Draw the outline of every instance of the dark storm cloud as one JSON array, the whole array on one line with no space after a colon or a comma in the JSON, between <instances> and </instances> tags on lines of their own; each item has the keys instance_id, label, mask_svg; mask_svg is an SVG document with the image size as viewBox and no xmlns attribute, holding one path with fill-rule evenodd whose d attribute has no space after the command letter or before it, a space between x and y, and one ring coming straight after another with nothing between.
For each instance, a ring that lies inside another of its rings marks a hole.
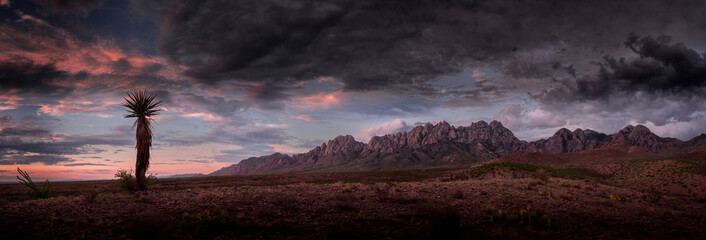
<instances>
[{"instance_id":1,"label":"dark storm cloud","mask_svg":"<svg viewBox=\"0 0 706 240\"><path fill-rule=\"evenodd\" d=\"M70 162L74 160L64 155L71 155L102 152L102 150L92 147L95 145L106 145L123 146L131 144L130 138L129 134L116 127L111 134L88 136L58 134L35 123L31 123L15 124L14 119L9 116L0 117L2 130L0 130L0 165L9 164L26 164L38 162L46 164L55 164L61 162Z\"/></svg>"},{"instance_id":2,"label":"dark storm cloud","mask_svg":"<svg viewBox=\"0 0 706 240\"><path fill-rule=\"evenodd\" d=\"M7 61L0 61L0 88L4 91L19 90L22 94L41 95L65 95L72 90L58 84L70 76L67 72L59 70L52 64L41 64L28 60L9 60Z\"/></svg>"},{"instance_id":3,"label":"dark storm cloud","mask_svg":"<svg viewBox=\"0 0 706 240\"><path fill-rule=\"evenodd\" d=\"M256 83L251 86L245 87L245 97L250 100L254 102L258 108L262 109L273 110L282 109L284 105L283 101L292 98L290 94L286 93L287 87L280 86L275 83L271 83L266 82L262 83Z\"/></svg>"},{"instance_id":4,"label":"dark storm cloud","mask_svg":"<svg viewBox=\"0 0 706 240\"><path fill-rule=\"evenodd\" d=\"M105 0L32 0L42 6L45 9L52 13L59 14L67 14L86 13L101 6Z\"/></svg>"},{"instance_id":5,"label":"dark storm cloud","mask_svg":"<svg viewBox=\"0 0 706 240\"><path fill-rule=\"evenodd\" d=\"M689 48L681 43L675 43L669 36L651 37L640 37L636 35L630 35L625 43L626 47L632 50L638 56L629 58L617 58L610 56L605 56L602 61L593 63L599 68L597 73L581 77L575 81L575 85L570 85L554 89L535 96L538 99L546 103L559 102L569 100L579 101L586 100L599 100L608 96L618 94L633 94L639 92L643 92L647 94L656 94L661 96L680 95L674 98L680 98L684 95L700 95L704 93L703 88L706 84L706 55Z\"/></svg>"},{"instance_id":6,"label":"dark storm cloud","mask_svg":"<svg viewBox=\"0 0 706 240\"><path fill-rule=\"evenodd\" d=\"M270 86L287 87L302 80L306 81L323 76L330 76L341 80L346 90L396 89L399 85L424 83L439 76L457 72L476 61L491 62L507 66L507 73L513 77L545 77L545 69L551 69L551 63L539 55L519 61L507 59L530 50L563 44L595 51L614 45L615 36L624 36L631 31L660 31L669 23L704 24L701 3L688 1L666 4L658 2L632 1L599 2L595 1L385 1L195 1L132 1L135 8L161 25L159 48L171 61L187 66L186 74L196 80L209 83L224 80L264 82ZM549 49L555 54L567 51L563 48ZM257 98L263 101L281 98Z\"/></svg>"},{"instance_id":7,"label":"dark storm cloud","mask_svg":"<svg viewBox=\"0 0 706 240\"><path fill-rule=\"evenodd\" d=\"M250 105L249 103L243 101L232 99L228 99L218 96L208 96L191 93L172 93L168 91L153 91L157 94L157 98L163 101L164 106L168 108L175 108L182 113L212 113L224 117L233 117L238 113L248 109Z\"/></svg>"},{"instance_id":8,"label":"dark storm cloud","mask_svg":"<svg viewBox=\"0 0 706 240\"><path fill-rule=\"evenodd\" d=\"M30 155L20 156L16 155L9 157L4 155L0 149L0 165L12 165L21 164L42 163L47 165L51 165L63 162L70 162L75 160L70 158L58 155Z\"/></svg>"}]
</instances>

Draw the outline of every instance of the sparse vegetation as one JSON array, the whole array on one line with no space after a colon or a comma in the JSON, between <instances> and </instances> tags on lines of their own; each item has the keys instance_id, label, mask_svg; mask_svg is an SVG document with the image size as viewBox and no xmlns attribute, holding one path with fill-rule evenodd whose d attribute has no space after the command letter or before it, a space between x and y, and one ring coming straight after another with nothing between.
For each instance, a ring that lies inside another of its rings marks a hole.
<instances>
[{"instance_id":1,"label":"sparse vegetation","mask_svg":"<svg viewBox=\"0 0 706 240\"><path fill-rule=\"evenodd\" d=\"M557 168L523 163L511 162L494 162L474 167L462 174L456 174L446 178L441 178L442 182L465 180L472 178L477 178L499 172L503 171L520 172L531 174L538 179L544 181L548 181L550 177L555 177L576 180L599 180L605 178L605 176L591 171L587 169L573 168Z\"/></svg>"},{"instance_id":2,"label":"sparse vegetation","mask_svg":"<svg viewBox=\"0 0 706 240\"><path fill-rule=\"evenodd\" d=\"M664 194L656 188L657 187L652 186L644 193L647 200L652 203L656 203L660 201L663 198Z\"/></svg>"},{"instance_id":3,"label":"sparse vegetation","mask_svg":"<svg viewBox=\"0 0 706 240\"><path fill-rule=\"evenodd\" d=\"M451 206L447 206L441 203L434 203L429 201L425 201L419 204L417 213L417 215L428 220L431 228L431 238L440 239L450 238L459 235L461 231L460 220L461 216L458 208Z\"/></svg>"},{"instance_id":4,"label":"sparse vegetation","mask_svg":"<svg viewBox=\"0 0 706 240\"><path fill-rule=\"evenodd\" d=\"M11 217L0 224L0 239L33 239L120 236L133 239L181 238L188 239L280 239L284 238L307 239L387 239L447 239L488 238L501 239L518 237L559 239L577 234L588 234L597 238L608 238L627 231L636 238L669 237L669 231L663 232L664 218L643 218L643 216L666 216L670 222L679 223L669 229L681 232L689 239L700 235L694 230L706 226L702 192L694 192L693 199L678 195L670 195L669 189L654 185L651 178L643 179L647 185L634 184L627 187L602 183L620 179L612 177L596 181L589 179L581 181L554 178L546 182L534 176L536 172L517 170L514 177L505 167L496 174L461 182L450 182L409 180L412 174L397 172L375 173L300 174L158 179L149 191L127 194L115 185L122 180L83 182L52 182L53 199L25 201L29 196L19 197L19 190L26 190L25 186L18 184L0 184L1 206L0 214ZM424 173L445 179L459 169ZM130 170L116 173L130 183L135 181ZM658 203L651 202L649 186L655 186L661 194L655 193ZM54 225L52 234L43 232L37 226ZM694 183L684 179L675 179L690 186ZM572 224L585 223L578 231ZM637 197L641 201L631 201L627 198ZM58 213L46 217L45 212ZM628 224L631 228L616 228ZM541 166L547 173L556 174ZM627 179L631 175L619 175Z\"/></svg>"},{"instance_id":5,"label":"sparse vegetation","mask_svg":"<svg viewBox=\"0 0 706 240\"><path fill-rule=\"evenodd\" d=\"M619 194L613 194L609 195L609 197L610 199L619 201L624 202L629 201L629 200L626 196Z\"/></svg>"},{"instance_id":6,"label":"sparse vegetation","mask_svg":"<svg viewBox=\"0 0 706 240\"><path fill-rule=\"evenodd\" d=\"M540 180L546 182L550 180L551 174L544 169L543 168L538 170L537 170L535 174L535 177Z\"/></svg>"},{"instance_id":7,"label":"sparse vegetation","mask_svg":"<svg viewBox=\"0 0 706 240\"><path fill-rule=\"evenodd\" d=\"M21 179L18 175L16 179L20 180L20 183L28 187L32 190L32 195L36 197L43 198L47 198L51 196L50 184L48 179L43 183L42 189L40 189L36 186L27 172L23 171L18 167L17 169L18 173L23 177Z\"/></svg>"},{"instance_id":8,"label":"sparse vegetation","mask_svg":"<svg viewBox=\"0 0 706 240\"><path fill-rule=\"evenodd\" d=\"M556 225L548 215L544 214L532 209L527 208L527 209L514 210L510 211L505 211L501 209L489 213L491 222L500 223L504 224L506 226L521 227L526 226L530 226L535 228L541 230L552 228L556 226Z\"/></svg>"},{"instance_id":9,"label":"sparse vegetation","mask_svg":"<svg viewBox=\"0 0 706 240\"><path fill-rule=\"evenodd\" d=\"M215 236L228 229L230 223L222 213L220 210L207 210L200 213L192 215L187 212L182 213L181 229L186 233L201 238L212 238Z\"/></svg>"},{"instance_id":10,"label":"sparse vegetation","mask_svg":"<svg viewBox=\"0 0 706 240\"><path fill-rule=\"evenodd\" d=\"M114 175L118 182L118 186L122 189L129 190L127 191L133 192L139 189L138 186L136 179L131 170L130 171L122 169L117 171L115 175ZM150 173L147 177L146 182L149 185L153 184L157 178L158 177L154 174Z\"/></svg>"}]
</instances>

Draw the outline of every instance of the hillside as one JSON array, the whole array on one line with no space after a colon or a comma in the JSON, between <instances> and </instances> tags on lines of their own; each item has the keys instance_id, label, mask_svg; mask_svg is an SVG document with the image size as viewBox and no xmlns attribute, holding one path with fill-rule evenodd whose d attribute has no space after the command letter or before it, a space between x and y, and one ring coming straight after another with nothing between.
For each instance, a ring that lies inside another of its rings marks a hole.
<instances>
[{"instance_id":1,"label":"hillside","mask_svg":"<svg viewBox=\"0 0 706 240\"><path fill-rule=\"evenodd\" d=\"M512 132L496 120L488 124L484 121L475 122L468 126L455 127L444 121L437 124L427 124L418 126L409 131L373 137L368 143L359 142L349 135L337 137L305 153L293 155L279 153L245 159L236 164L221 169L209 174L214 176L279 173L393 170L432 167L464 167L502 157L512 153L569 153L595 149L611 144L620 143L640 147L659 156L672 156L686 153L698 146L706 143L706 135L702 135L687 141L671 138L663 138L653 133L645 125L627 126L618 132L610 135L587 129L577 129L573 131L563 128L547 139L528 142L516 138Z\"/></svg>"}]
</instances>

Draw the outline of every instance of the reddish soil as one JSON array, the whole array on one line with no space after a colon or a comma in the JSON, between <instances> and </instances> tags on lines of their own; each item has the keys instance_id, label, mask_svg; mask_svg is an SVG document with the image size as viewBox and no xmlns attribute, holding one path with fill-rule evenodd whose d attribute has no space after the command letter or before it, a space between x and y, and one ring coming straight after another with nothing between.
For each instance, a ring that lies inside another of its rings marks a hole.
<instances>
[{"instance_id":1,"label":"reddish soil","mask_svg":"<svg viewBox=\"0 0 706 240\"><path fill-rule=\"evenodd\" d=\"M559 172L567 169L587 174L585 180L572 180L560 174L549 176L542 170L535 172L502 167L491 171L479 171L484 165L469 169L443 169L364 173L349 173L159 179L150 191L134 194L118 189L115 181L55 183L56 196L46 199L35 199L22 194L26 189L18 184L0 185L0 216L0 239L283 239L456 239L481 238L518 239L706 239L706 174L700 166L679 159L646 158L639 149L632 151L617 147L575 154L542 154L512 155L494 162L514 161L546 166ZM607 149L617 156L628 150L627 156L614 157L600 155ZM468 174L466 178L451 178L460 174ZM475 171L483 174L471 175Z\"/></svg>"}]
</instances>

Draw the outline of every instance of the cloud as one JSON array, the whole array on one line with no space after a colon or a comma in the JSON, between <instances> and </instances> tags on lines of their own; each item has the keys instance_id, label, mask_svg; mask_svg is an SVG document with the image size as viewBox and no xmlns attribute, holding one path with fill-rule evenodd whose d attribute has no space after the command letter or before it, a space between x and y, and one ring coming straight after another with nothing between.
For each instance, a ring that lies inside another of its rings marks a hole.
<instances>
[{"instance_id":1,"label":"cloud","mask_svg":"<svg viewBox=\"0 0 706 240\"><path fill-rule=\"evenodd\" d=\"M105 164L93 163L68 163L66 164L62 164L62 166L109 166Z\"/></svg>"},{"instance_id":2,"label":"cloud","mask_svg":"<svg viewBox=\"0 0 706 240\"><path fill-rule=\"evenodd\" d=\"M681 43L672 43L671 37L663 36L657 38L647 37L640 37L631 33L624 45L630 49L640 57L638 58L623 58L617 59L610 56L605 56L602 61L594 63L600 68L597 73L577 79L574 86L568 86L543 93L537 97L546 101L558 101L559 98L577 101L584 100L594 100L615 94L630 94L640 92L651 94L668 94L677 92L687 94L700 94L706 82L706 58L701 54L687 47Z\"/></svg>"},{"instance_id":3,"label":"cloud","mask_svg":"<svg viewBox=\"0 0 706 240\"><path fill-rule=\"evenodd\" d=\"M236 99L230 99L223 96L214 95L210 96L206 94L200 94L188 92L178 92L174 93L167 91L153 91L158 95L157 99L163 101L163 106L166 111L175 112L184 117L198 117L208 121L220 123L228 123L233 118L250 107L250 103Z\"/></svg>"},{"instance_id":4,"label":"cloud","mask_svg":"<svg viewBox=\"0 0 706 240\"><path fill-rule=\"evenodd\" d=\"M68 14L87 13L101 6L105 0L43 0L33 0L33 1L52 13L59 14Z\"/></svg>"},{"instance_id":5,"label":"cloud","mask_svg":"<svg viewBox=\"0 0 706 240\"><path fill-rule=\"evenodd\" d=\"M640 37L631 33L623 45L632 52L633 56L618 58L607 56L595 63L599 70L579 76L574 82L569 82L538 94L531 94L531 98L539 102L543 110L562 118L570 124L589 126L600 129L607 128L611 131L633 122L644 124L651 124L657 129L662 129L669 136L687 139L705 131L706 126L700 125L702 118L698 113L706 111L706 107L703 103L706 99L706 56L680 43L676 43L669 37ZM687 133L686 129L692 130L692 133Z\"/></svg>"},{"instance_id":6,"label":"cloud","mask_svg":"<svg viewBox=\"0 0 706 240\"><path fill-rule=\"evenodd\" d=\"M310 109L315 109L326 108L340 104L344 101L345 95L342 91L335 91L337 92L325 93L323 92L312 95L299 97L293 99L293 106L297 108Z\"/></svg>"},{"instance_id":7,"label":"cloud","mask_svg":"<svg viewBox=\"0 0 706 240\"><path fill-rule=\"evenodd\" d=\"M253 125L257 128L286 128L292 125L288 124L265 124L257 122Z\"/></svg>"},{"instance_id":8,"label":"cloud","mask_svg":"<svg viewBox=\"0 0 706 240\"><path fill-rule=\"evenodd\" d=\"M315 119L310 116L303 114L299 114L301 115L288 115L290 118L299 120L311 123L318 123L319 121Z\"/></svg>"},{"instance_id":9,"label":"cloud","mask_svg":"<svg viewBox=\"0 0 706 240\"><path fill-rule=\"evenodd\" d=\"M108 104L101 102L96 102L89 100L65 99L61 100L58 100L58 104L39 104L40 108L39 107L38 113L51 115L52 116L61 116L68 113L83 113L92 114L101 117L110 117L110 114L102 113L112 108Z\"/></svg>"},{"instance_id":10,"label":"cloud","mask_svg":"<svg viewBox=\"0 0 706 240\"><path fill-rule=\"evenodd\" d=\"M66 80L69 75L67 72L57 69L54 64L38 64L31 60L22 59L20 60L0 60L0 88L4 89L3 91L19 93L25 95L29 94L34 95L66 95L72 90L60 84L62 80ZM4 96L3 98L9 100L19 100L18 97L12 98L12 96ZM6 100L5 104L9 103Z\"/></svg>"},{"instance_id":11,"label":"cloud","mask_svg":"<svg viewBox=\"0 0 706 240\"><path fill-rule=\"evenodd\" d=\"M372 137L377 136L382 136L386 134L392 134L409 130L413 127L408 125L401 119L396 119L390 122L375 126L371 128L363 130L357 134L355 138L359 141L368 142Z\"/></svg>"},{"instance_id":12,"label":"cloud","mask_svg":"<svg viewBox=\"0 0 706 240\"><path fill-rule=\"evenodd\" d=\"M0 165L15 164L28 164L38 162L46 164L56 164L62 162L71 162L75 161L66 155L72 155L102 152L93 146L98 145L106 145L125 146L131 144L130 135L118 128L114 128L110 134L85 136L81 135L71 135L59 134L41 126L37 122L31 121L27 121L19 124L10 116L0 117Z\"/></svg>"},{"instance_id":13,"label":"cloud","mask_svg":"<svg viewBox=\"0 0 706 240\"><path fill-rule=\"evenodd\" d=\"M197 81L206 82L229 80L260 82L285 86L297 81L309 81L325 77L336 78L343 82L345 90L376 90L404 84L421 83L440 76L460 71L467 63L513 53L521 43L516 39L525 39L529 41L548 40L547 33L556 32L556 28L544 29L533 27L557 25L555 19L542 19L530 14L520 14L530 9L540 12L553 8L534 2L498 2L469 3L462 1L407 1L400 3L381 3L377 1L344 1L322 2L300 1L215 1L133 1L134 7L146 16L161 25L159 45L160 52L175 63L187 66L186 74ZM568 17L569 23L575 26L584 21L568 13L557 17ZM519 17L507 19L507 14ZM555 14L536 14L550 17Z\"/></svg>"},{"instance_id":14,"label":"cloud","mask_svg":"<svg viewBox=\"0 0 706 240\"><path fill-rule=\"evenodd\" d=\"M308 151L312 149L308 148L297 148L286 145L271 144L267 144L267 146L270 146L274 152L276 152L288 154L292 154L303 153Z\"/></svg>"},{"instance_id":15,"label":"cloud","mask_svg":"<svg viewBox=\"0 0 706 240\"><path fill-rule=\"evenodd\" d=\"M529 111L524 110L520 104L510 104L505 106L502 110L494 115L493 119L502 122L504 126L512 130L525 130L537 128L553 128L565 125L566 121L560 116L544 110L540 108L536 108Z\"/></svg>"}]
</instances>

